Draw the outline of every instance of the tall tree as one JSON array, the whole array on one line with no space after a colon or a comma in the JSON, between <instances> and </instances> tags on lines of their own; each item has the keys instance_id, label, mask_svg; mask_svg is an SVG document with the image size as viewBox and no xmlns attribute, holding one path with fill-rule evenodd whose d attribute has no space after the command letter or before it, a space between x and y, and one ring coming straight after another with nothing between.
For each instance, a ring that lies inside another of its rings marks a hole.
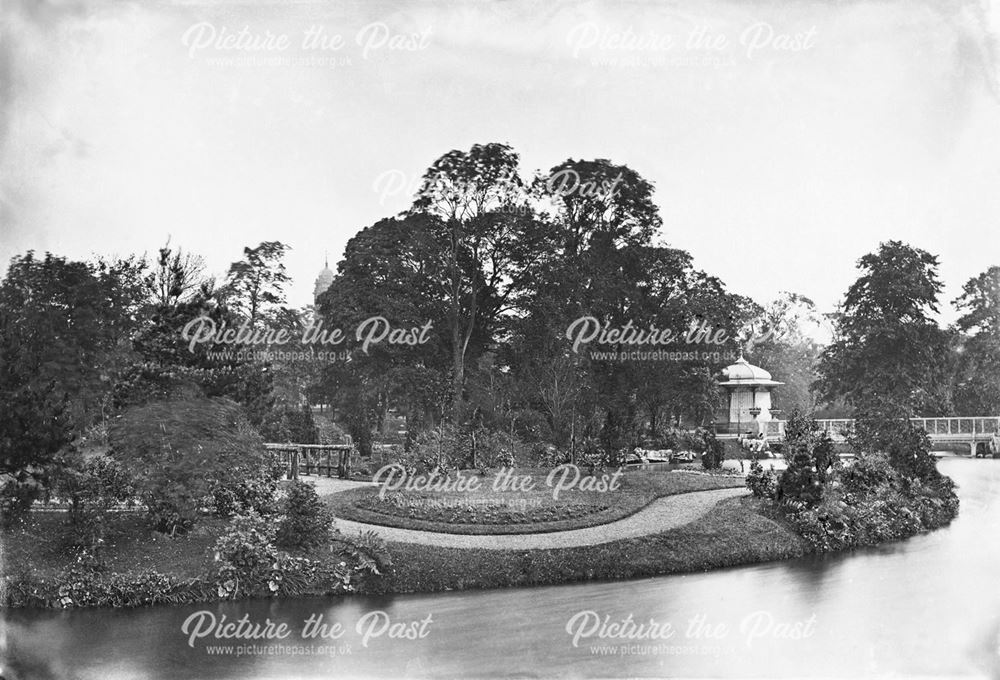
<instances>
[{"instance_id":1,"label":"tall tree","mask_svg":"<svg viewBox=\"0 0 1000 680\"><path fill-rule=\"evenodd\" d=\"M325 332L344 332L346 339L332 348L349 352L350 362L336 361L324 367L318 390L341 414L362 451L366 451L372 435L391 403L407 414L409 430L439 420L443 408L441 384L447 381L452 358L448 337L442 334L449 320L448 286L441 276L441 254L425 215L413 214L398 218L386 218L356 234L348 243L337 274L329 288L318 298L317 315ZM356 329L379 316L394 328L412 330L431 324L421 343L414 345L393 345L383 341L364 348L356 342ZM479 353L483 343L481 329L471 335L470 350Z\"/></svg>"},{"instance_id":2,"label":"tall tree","mask_svg":"<svg viewBox=\"0 0 1000 680\"><path fill-rule=\"evenodd\" d=\"M50 466L62 448L91 424L105 417L111 388L124 364L143 291L142 261L132 260L93 264L72 261L49 254L39 261L31 252L13 260L0 287L0 414L0 483L4 497L15 501L8 511L23 510L45 487Z\"/></svg>"},{"instance_id":3,"label":"tall tree","mask_svg":"<svg viewBox=\"0 0 1000 680\"><path fill-rule=\"evenodd\" d=\"M546 246L547 232L538 224L527 201L527 191L518 174L519 156L506 144L475 145L468 151L453 150L436 160L426 172L411 212L428 216L427 227L439 259L434 269L443 284L447 306L446 329L451 345L452 417L460 421L464 416L463 399L470 344L478 329L488 336L497 332L503 319L518 303L531 279L535 265L551 252Z\"/></svg>"},{"instance_id":4,"label":"tall tree","mask_svg":"<svg viewBox=\"0 0 1000 680\"><path fill-rule=\"evenodd\" d=\"M629 168L606 160L580 161L570 159L535 180L532 188L538 200L547 207L546 218L553 223L557 239L552 251L557 256L544 262L534 281L524 320L520 325L522 353L558 365L561 353L572 352L567 345L555 346L548 339L554 334L564 339L569 324L586 315L614 329L630 323L641 330L653 325L681 336L693 321L725 329L731 339L741 318L735 298L726 293L720 281L694 269L687 252L651 243L662 223L652 197L653 185ZM594 398L586 406L600 411L600 437L606 458L612 463L623 448L635 442L642 417L654 431L663 415L688 417L699 423L711 416L718 390L711 374L720 367L702 359L690 362L613 360L584 349L580 357ZM627 346L598 348L602 350L635 349Z\"/></svg>"},{"instance_id":5,"label":"tall tree","mask_svg":"<svg viewBox=\"0 0 1000 680\"><path fill-rule=\"evenodd\" d=\"M937 275L937 257L896 240L880 244L878 251L861 257L858 264L861 274L848 290L836 320L836 339L822 352L817 387L822 398L830 402L842 397L858 414L884 413L901 416L946 414L950 409L947 368L949 359L949 337L931 318L938 310L938 296L942 287Z\"/></svg>"},{"instance_id":6,"label":"tall tree","mask_svg":"<svg viewBox=\"0 0 1000 680\"><path fill-rule=\"evenodd\" d=\"M250 327L255 327L259 321L285 303L284 287L290 280L282 260L289 247L285 244L278 241L265 241L253 248L245 247L243 259L231 264L229 269L225 286L225 301L228 306L248 320Z\"/></svg>"},{"instance_id":7,"label":"tall tree","mask_svg":"<svg viewBox=\"0 0 1000 680\"><path fill-rule=\"evenodd\" d=\"M150 286L154 304L165 306L172 306L188 300L196 294L204 280L205 263L201 256L186 252L179 248L175 250L168 242L159 249L150 280Z\"/></svg>"},{"instance_id":8,"label":"tall tree","mask_svg":"<svg viewBox=\"0 0 1000 680\"><path fill-rule=\"evenodd\" d=\"M955 324L960 332L955 402L956 410L960 415L1000 415L1000 266L994 266L972 278L964 285L962 295L956 299L955 306L964 313Z\"/></svg>"},{"instance_id":9,"label":"tall tree","mask_svg":"<svg viewBox=\"0 0 1000 680\"><path fill-rule=\"evenodd\" d=\"M814 412L816 399L812 389L818 378L817 367L822 349L819 340L827 331L825 319L817 311L813 302L806 297L793 293L785 292L778 298L765 306L753 325L750 345L746 349L747 356L752 362L764 367L771 373L774 379L785 383L775 394L774 406L786 412L797 410L807 413Z\"/></svg>"}]
</instances>

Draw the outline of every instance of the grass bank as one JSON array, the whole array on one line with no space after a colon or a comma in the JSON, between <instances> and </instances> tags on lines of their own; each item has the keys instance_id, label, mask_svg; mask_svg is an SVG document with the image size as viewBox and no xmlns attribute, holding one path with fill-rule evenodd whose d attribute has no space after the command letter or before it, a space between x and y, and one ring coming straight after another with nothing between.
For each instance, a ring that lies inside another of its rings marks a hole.
<instances>
[{"instance_id":1,"label":"grass bank","mask_svg":"<svg viewBox=\"0 0 1000 680\"><path fill-rule=\"evenodd\" d=\"M476 476L479 485L474 491L452 492L429 492L400 489L381 496L377 488L362 488L337 493L326 497L337 517L365 523L407 529L471 535L544 533L591 527L616 521L635 513L659 497L697 491L744 487L744 480L741 476L673 471L627 471L621 474L613 491L595 491L581 489L583 477L571 488L560 491L557 499L552 494L561 480L568 485L570 477L549 479L550 470L519 469L515 472L531 488L505 489L496 472Z\"/></svg>"},{"instance_id":2,"label":"grass bank","mask_svg":"<svg viewBox=\"0 0 1000 680\"><path fill-rule=\"evenodd\" d=\"M697 521L659 534L585 547L547 550L515 550L451 549L394 542L387 545L393 567L382 577L366 581L360 592L380 594L514 587L594 580L615 580L703 570L791 558L809 553L809 546L782 521L767 517L763 503L747 496L725 500ZM137 604L179 601L198 601L220 599L198 579L211 559L211 548L228 525L226 520L208 518L191 533L171 538L153 531L139 514L121 514L113 521L102 555L106 577L126 581L150 569L171 579L176 591ZM72 562L62 547L63 517L55 513L37 513L21 526L3 533L4 575L36 584L48 590ZM306 588L297 595L325 594L322 588Z\"/></svg>"},{"instance_id":3,"label":"grass bank","mask_svg":"<svg viewBox=\"0 0 1000 680\"><path fill-rule=\"evenodd\" d=\"M476 549L455 549L389 542L389 550L393 557L394 572L377 586L387 592L404 593L530 586L594 580L617 580L705 570L793 558L811 553L810 545L783 522L766 516L767 510L761 501L748 497L723 500L711 511L693 523L657 534L591 546L567 549L508 551Z\"/></svg>"}]
</instances>

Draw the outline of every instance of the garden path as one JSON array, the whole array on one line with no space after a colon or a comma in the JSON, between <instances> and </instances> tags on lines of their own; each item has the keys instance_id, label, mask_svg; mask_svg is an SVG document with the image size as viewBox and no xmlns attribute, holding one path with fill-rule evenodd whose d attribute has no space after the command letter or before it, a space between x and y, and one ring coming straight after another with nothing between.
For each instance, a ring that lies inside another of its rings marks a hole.
<instances>
[{"instance_id":1,"label":"garden path","mask_svg":"<svg viewBox=\"0 0 1000 680\"><path fill-rule=\"evenodd\" d=\"M336 527L346 534L370 530L376 532L387 541L402 542L453 548L473 548L499 550L551 549L594 545L659 533L697 520L722 500L749 493L744 487L692 492L661 497L632 515L607 524L579 529L545 533L505 535L466 535L403 529L359 522L338 518ZM323 484L316 489L321 495L371 484L355 482L341 482L336 486Z\"/></svg>"}]
</instances>

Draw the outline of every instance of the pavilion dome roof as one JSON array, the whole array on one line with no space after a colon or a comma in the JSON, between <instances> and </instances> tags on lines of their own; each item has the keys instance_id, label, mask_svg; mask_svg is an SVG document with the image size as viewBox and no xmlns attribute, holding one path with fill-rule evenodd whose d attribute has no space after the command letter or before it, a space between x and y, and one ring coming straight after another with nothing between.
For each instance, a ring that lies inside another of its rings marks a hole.
<instances>
[{"instance_id":1,"label":"pavilion dome roof","mask_svg":"<svg viewBox=\"0 0 1000 680\"><path fill-rule=\"evenodd\" d=\"M772 380L771 374L763 368L751 364L741 355L739 359L733 364L723 369L722 374L724 380L723 385L779 385L783 383Z\"/></svg>"}]
</instances>

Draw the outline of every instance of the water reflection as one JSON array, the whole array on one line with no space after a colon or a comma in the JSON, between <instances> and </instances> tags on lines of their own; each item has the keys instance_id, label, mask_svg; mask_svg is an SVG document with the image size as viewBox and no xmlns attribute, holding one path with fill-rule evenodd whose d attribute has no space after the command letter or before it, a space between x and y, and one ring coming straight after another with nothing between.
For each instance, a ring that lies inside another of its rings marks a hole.
<instances>
[{"instance_id":1,"label":"water reflection","mask_svg":"<svg viewBox=\"0 0 1000 680\"><path fill-rule=\"evenodd\" d=\"M961 516L950 528L900 543L855 553L696 574L613 583L585 584L529 589L368 598L317 598L291 602L261 601L125 611L14 612L5 623L7 646L25 664L37 664L25 677L135 678L466 677L559 677L671 676L732 677L921 675L989 677L999 671L996 652L1000 627L1000 542L991 539L1000 520L1000 461L947 459L940 466L960 484ZM235 648L240 642L199 638L192 647L180 629L187 616L204 609L221 618L287 622L293 632L282 652L216 653L219 644ZM670 624L675 634L666 640L581 639L577 648L566 628L571 617L587 609L610 621ZM366 641L356 628L359 618L381 609L394 624L433 618L423 639L390 639L388 629ZM302 621L315 614L346 629L340 639L301 639ZM48 677L37 670L50 662Z\"/></svg>"}]
</instances>

